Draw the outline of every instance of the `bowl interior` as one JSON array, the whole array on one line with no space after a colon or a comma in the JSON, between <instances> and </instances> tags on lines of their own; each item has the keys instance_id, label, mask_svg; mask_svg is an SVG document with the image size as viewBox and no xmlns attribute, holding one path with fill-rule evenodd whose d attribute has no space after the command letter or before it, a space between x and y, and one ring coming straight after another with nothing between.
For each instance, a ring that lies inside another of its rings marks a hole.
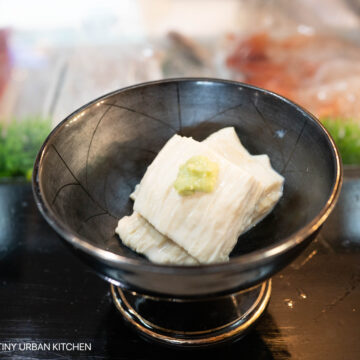
<instances>
[{"instance_id":1,"label":"bowl interior","mask_svg":"<svg viewBox=\"0 0 360 360\"><path fill-rule=\"evenodd\" d=\"M307 113L290 102L266 91L238 83L189 79L152 83L121 90L106 96L85 106L70 116L56 128L46 142L41 154L38 176L39 187L43 202L53 220L61 224L69 236L75 235L98 247L127 257L136 258L143 262L149 261L125 247L114 232L118 219L132 213L132 202L128 197L160 149L173 134L178 133L201 140L213 132L227 126L234 126L244 146L253 154L268 154L273 167L285 177L284 195L271 214L246 234L242 235L232 253L231 258L264 248L290 236L311 221L326 204L336 181L336 155L328 138L319 124Z\"/></svg>"}]
</instances>

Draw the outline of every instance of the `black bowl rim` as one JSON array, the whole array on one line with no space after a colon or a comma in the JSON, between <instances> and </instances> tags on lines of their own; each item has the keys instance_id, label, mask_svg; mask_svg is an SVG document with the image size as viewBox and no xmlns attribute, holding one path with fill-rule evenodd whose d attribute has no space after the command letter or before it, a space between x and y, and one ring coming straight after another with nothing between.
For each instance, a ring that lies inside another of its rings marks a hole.
<instances>
[{"instance_id":1,"label":"black bowl rim","mask_svg":"<svg viewBox=\"0 0 360 360\"><path fill-rule=\"evenodd\" d=\"M115 268L135 270L140 268L145 271L191 276L226 271L243 271L253 269L269 263L275 258L293 249L321 227L333 209L339 196L341 188L343 175L343 167L337 146L329 133L317 118L298 104L278 94L268 90L237 81L206 77L183 77L181 78L173 78L144 82L126 87L110 92L91 101L76 110L59 123L50 133L39 150L34 165L32 181L32 188L36 204L44 218L57 233L75 248L80 250ZM270 95L294 107L320 128L326 138L332 153L336 177L329 197L326 203L315 217L295 233L271 245L258 250L231 258L228 262L196 265L178 265L158 264L134 258L129 258L98 247L89 243L85 238L74 234L53 212L41 193L39 179L39 170L42 164L42 160L51 138L64 127L67 122L86 108L116 94L143 87L169 83L178 83L181 82L206 82L232 85L257 91Z\"/></svg>"}]
</instances>

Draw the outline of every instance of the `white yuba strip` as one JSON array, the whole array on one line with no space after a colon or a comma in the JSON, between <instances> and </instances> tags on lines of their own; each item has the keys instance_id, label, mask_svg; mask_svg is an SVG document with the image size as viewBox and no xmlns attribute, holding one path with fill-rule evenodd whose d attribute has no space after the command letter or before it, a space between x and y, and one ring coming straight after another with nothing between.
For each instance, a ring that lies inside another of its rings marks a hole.
<instances>
[{"instance_id":1,"label":"white yuba strip","mask_svg":"<svg viewBox=\"0 0 360 360\"><path fill-rule=\"evenodd\" d=\"M209 263L226 261L239 236L253 226L271 211L282 195L282 191L284 178L272 169L268 155L250 155L242 145L233 127L229 127L216 132L200 143L192 139L175 135L169 140L149 167L140 183L131 195L135 202L133 215L120 219L116 230L125 245L158 263L191 265L201 263ZM195 155L204 155L218 163L220 168L218 182L215 190L211 193L197 193L191 196L181 197L173 187L179 166Z\"/></svg>"}]
</instances>

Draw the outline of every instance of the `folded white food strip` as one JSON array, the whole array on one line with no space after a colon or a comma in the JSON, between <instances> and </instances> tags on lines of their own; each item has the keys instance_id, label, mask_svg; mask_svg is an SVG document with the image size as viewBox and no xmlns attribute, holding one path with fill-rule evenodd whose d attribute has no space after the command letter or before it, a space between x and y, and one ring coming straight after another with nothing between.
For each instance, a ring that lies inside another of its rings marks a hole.
<instances>
[{"instance_id":1,"label":"folded white food strip","mask_svg":"<svg viewBox=\"0 0 360 360\"><path fill-rule=\"evenodd\" d=\"M251 226L258 201L263 193L263 186L254 176L217 153L204 143L197 142L191 138L174 135L162 149L147 170L138 189L134 205L134 209L154 226L159 232L173 240L177 244L182 247L192 256L202 263L207 263L227 261L229 254L235 245L239 235ZM199 192L189 196L180 196L173 185L178 173L179 167L192 156L205 156L218 164L219 168L219 173L215 190L210 193Z\"/></svg>"},{"instance_id":2,"label":"folded white food strip","mask_svg":"<svg viewBox=\"0 0 360 360\"><path fill-rule=\"evenodd\" d=\"M130 216L126 216L121 219L120 220L115 231L120 237L125 245L137 252L146 256L150 260L154 263L192 265L199 264L199 262L188 254L185 250L156 230L152 225L136 212L135 212Z\"/></svg>"},{"instance_id":3,"label":"folded white food strip","mask_svg":"<svg viewBox=\"0 0 360 360\"><path fill-rule=\"evenodd\" d=\"M214 133L204 140L203 142L209 146L219 154L233 163L237 165L247 172L251 174L260 182L264 192L260 198L254 213L253 224L255 224L270 212L282 195L284 178L271 167L270 158L266 155L251 155L241 143L233 127L226 127Z\"/></svg>"},{"instance_id":4,"label":"folded white food strip","mask_svg":"<svg viewBox=\"0 0 360 360\"><path fill-rule=\"evenodd\" d=\"M271 211L276 203L282 195L283 182L284 178L272 169L268 155L250 155L247 150L243 147L233 127L229 127L220 130L211 135L206 139L203 142L225 158L256 176L258 181L263 188L262 193L258 200L247 228L242 231L243 232L254 225ZM151 261L162 263L192 264L197 261L177 244L167 237L160 233L142 217L138 214L135 211L131 217L126 217L120 220L116 231L119 235L125 244L134 250L147 256ZM134 201L140 189L140 185L139 183L130 196ZM216 241L222 241L219 237ZM212 261L222 261L217 259Z\"/></svg>"},{"instance_id":5,"label":"folded white food strip","mask_svg":"<svg viewBox=\"0 0 360 360\"><path fill-rule=\"evenodd\" d=\"M129 196L131 200L135 201L135 199L139 190L139 188L140 184L137 184L134 189L134 190Z\"/></svg>"}]
</instances>

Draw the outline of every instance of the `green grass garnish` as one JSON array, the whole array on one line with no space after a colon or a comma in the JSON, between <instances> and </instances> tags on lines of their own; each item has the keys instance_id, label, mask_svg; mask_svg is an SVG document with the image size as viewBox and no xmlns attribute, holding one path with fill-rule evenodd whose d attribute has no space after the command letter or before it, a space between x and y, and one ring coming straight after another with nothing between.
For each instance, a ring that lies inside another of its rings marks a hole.
<instances>
[{"instance_id":1,"label":"green grass garnish","mask_svg":"<svg viewBox=\"0 0 360 360\"><path fill-rule=\"evenodd\" d=\"M360 126L358 123L351 119L335 118L328 117L320 119L320 120L332 136L335 142L338 147L340 153L344 164L349 164L360 165Z\"/></svg>"},{"instance_id":2,"label":"green grass garnish","mask_svg":"<svg viewBox=\"0 0 360 360\"><path fill-rule=\"evenodd\" d=\"M50 120L37 117L31 117L20 120L22 121L12 120L10 123L5 125L0 122L0 178L5 178L22 177L30 181L31 179L33 164L36 156L43 142L51 129L51 124Z\"/></svg>"}]
</instances>

